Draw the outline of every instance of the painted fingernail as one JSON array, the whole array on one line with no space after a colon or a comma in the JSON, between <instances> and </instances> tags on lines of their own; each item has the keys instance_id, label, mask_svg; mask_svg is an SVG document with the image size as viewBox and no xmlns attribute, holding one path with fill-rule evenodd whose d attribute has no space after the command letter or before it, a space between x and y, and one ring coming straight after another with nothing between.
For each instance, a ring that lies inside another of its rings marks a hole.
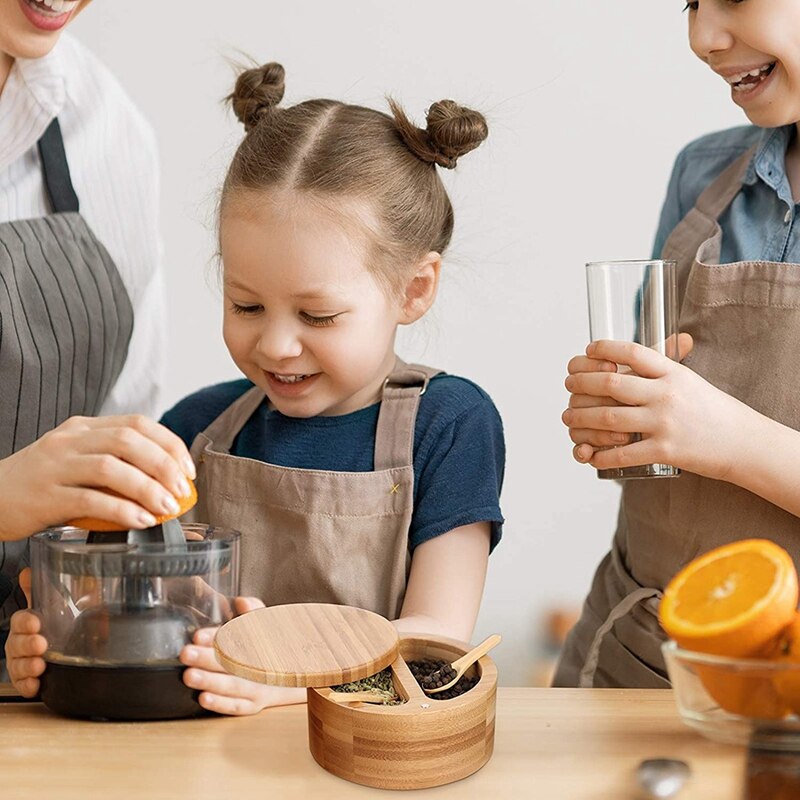
<instances>
[{"instance_id":1,"label":"painted fingernail","mask_svg":"<svg viewBox=\"0 0 800 800\"><path fill-rule=\"evenodd\" d=\"M145 528L154 526L156 523L156 519L153 515L148 512L142 511L137 516L137 520L140 528Z\"/></svg>"},{"instance_id":2,"label":"painted fingernail","mask_svg":"<svg viewBox=\"0 0 800 800\"><path fill-rule=\"evenodd\" d=\"M194 480L196 477L196 469L194 463L190 457L184 457L182 460L183 469L185 473L190 479Z\"/></svg>"},{"instance_id":3,"label":"painted fingernail","mask_svg":"<svg viewBox=\"0 0 800 800\"><path fill-rule=\"evenodd\" d=\"M180 511L180 507L176 499L171 495L166 495L162 497L161 508L168 513L176 514Z\"/></svg>"}]
</instances>

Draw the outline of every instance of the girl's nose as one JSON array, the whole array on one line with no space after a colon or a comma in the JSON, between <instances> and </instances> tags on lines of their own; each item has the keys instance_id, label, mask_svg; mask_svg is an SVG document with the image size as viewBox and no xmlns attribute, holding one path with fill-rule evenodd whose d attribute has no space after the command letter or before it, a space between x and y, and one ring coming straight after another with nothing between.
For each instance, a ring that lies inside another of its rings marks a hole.
<instances>
[{"instance_id":1,"label":"girl's nose","mask_svg":"<svg viewBox=\"0 0 800 800\"><path fill-rule=\"evenodd\" d=\"M271 361L277 362L285 359L298 357L304 351L300 338L290 325L282 324L278 321L273 320L265 325L262 331L257 345L259 352Z\"/></svg>"},{"instance_id":2,"label":"girl's nose","mask_svg":"<svg viewBox=\"0 0 800 800\"><path fill-rule=\"evenodd\" d=\"M706 61L714 54L728 50L733 46L735 38L726 9L721 7L718 3L701 0L696 11L689 16L689 38L691 49L701 60Z\"/></svg>"}]
</instances>

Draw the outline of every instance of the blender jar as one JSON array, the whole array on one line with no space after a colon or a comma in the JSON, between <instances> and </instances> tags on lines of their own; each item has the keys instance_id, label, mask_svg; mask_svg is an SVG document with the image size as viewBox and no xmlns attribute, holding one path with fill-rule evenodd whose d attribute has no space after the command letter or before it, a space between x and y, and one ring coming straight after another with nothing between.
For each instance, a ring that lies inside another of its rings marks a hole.
<instances>
[{"instance_id":1,"label":"blender jar","mask_svg":"<svg viewBox=\"0 0 800 800\"><path fill-rule=\"evenodd\" d=\"M41 678L42 701L51 709L64 715L100 719L164 719L194 716L204 712L196 700L198 692L184 685L179 653L198 628L222 625L233 616L232 599L239 591L239 532L193 523L181 525L186 543L138 542L133 534L127 542L107 544L86 543L90 531L69 527L50 529L31 538L33 585L33 608L42 619L42 632L47 640L46 669Z\"/></svg>"}]
</instances>

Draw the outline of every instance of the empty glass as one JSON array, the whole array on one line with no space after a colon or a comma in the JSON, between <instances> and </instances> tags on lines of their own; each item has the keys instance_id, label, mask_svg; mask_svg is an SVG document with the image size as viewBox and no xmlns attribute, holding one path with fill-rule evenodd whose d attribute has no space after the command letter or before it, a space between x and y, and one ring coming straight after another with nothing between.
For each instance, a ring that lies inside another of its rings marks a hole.
<instances>
[{"instance_id":1,"label":"empty glass","mask_svg":"<svg viewBox=\"0 0 800 800\"><path fill-rule=\"evenodd\" d=\"M586 270L591 340L622 340L640 343L674 359L678 359L677 336L678 330L677 281L677 266L675 261L653 260L636 261L609 261L587 263ZM681 470L667 464L648 464L638 466L598 470L598 477L605 479L622 479L678 476ZM620 366L620 371L628 368Z\"/></svg>"}]
</instances>

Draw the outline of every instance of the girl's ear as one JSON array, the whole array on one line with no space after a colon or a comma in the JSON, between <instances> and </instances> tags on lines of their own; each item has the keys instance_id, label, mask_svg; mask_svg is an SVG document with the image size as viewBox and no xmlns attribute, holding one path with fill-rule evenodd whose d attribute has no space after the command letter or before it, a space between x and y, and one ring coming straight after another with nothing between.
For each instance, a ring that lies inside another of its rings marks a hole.
<instances>
[{"instance_id":1,"label":"girl's ear","mask_svg":"<svg viewBox=\"0 0 800 800\"><path fill-rule=\"evenodd\" d=\"M424 256L417 264L414 272L405 287L400 318L400 324L409 324L415 322L427 312L433 303L437 294L441 264L441 254L431 251Z\"/></svg>"}]
</instances>

